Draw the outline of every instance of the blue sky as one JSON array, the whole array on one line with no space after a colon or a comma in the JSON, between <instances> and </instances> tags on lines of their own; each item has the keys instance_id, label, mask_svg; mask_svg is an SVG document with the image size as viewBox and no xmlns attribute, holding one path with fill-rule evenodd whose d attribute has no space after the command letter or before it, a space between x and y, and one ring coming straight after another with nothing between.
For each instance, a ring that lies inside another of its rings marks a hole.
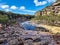
<instances>
[{"instance_id":1,"label":"blue sky","mask_svg":"<svg viewBox=\"0 0 60 45\"><path fill-rule=\"evenodd\" d=\"M57 0L0 0L0 10L3 10L7 12L11 11L12 12L23 14L34 14L36 11L41 10L47 6L48 6L55 2Z\"/></svg>"}]
</instances>

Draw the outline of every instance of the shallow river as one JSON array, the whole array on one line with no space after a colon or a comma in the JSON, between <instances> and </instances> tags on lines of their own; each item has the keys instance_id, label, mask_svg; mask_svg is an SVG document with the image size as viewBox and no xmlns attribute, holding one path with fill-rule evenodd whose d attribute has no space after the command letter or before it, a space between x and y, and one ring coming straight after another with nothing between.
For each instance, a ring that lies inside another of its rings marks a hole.
<instances>
[{"instance_id":1,"label":"shallow river","mask_svg":"<svg viewBox=\"0 0 60 45\"><path fill-rule=\"evenodd\" d=\"M26 30L33 30L37 27L30 22L28 21L24 22L23 21L20 25Z\"/></svg>"}]
</instances>

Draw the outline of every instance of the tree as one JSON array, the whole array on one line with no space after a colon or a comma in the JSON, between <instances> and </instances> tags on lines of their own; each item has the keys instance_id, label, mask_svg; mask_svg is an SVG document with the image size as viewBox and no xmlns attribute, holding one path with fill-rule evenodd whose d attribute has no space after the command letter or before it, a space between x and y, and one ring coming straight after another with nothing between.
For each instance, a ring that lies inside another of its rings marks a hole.
<instances>
[{"instance_id":1,"label":"tree","mask_svg":"<svg viewBox=\"0 0 60 45\"><path fill-rule=\"evenodd\" d=\"M8 20L8 16L6 15L0 15L0 23L6 23Z\"/></svg>"}]
</instances>

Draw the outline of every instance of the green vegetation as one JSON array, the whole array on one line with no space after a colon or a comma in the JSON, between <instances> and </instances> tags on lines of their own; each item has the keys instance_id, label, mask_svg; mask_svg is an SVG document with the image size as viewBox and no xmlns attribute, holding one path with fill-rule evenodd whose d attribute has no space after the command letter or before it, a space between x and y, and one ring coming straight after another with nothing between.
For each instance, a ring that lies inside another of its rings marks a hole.
<instances>
[{"instance_id":1,"label":"green vegetation","mask_svg":"<svg viewBox=\"0 0 60 45\"><path fill-rule=\"evenodd\" d=\"M7 15L9 19L14 19L22 17L26 17L26 18L30 19L34 17L33 15L25 14L19 14L10 12L0 11L0 15Z\"/></svg>"},{"instance_id":2,"label":"green vegetation","mask_svg":"<svg viewBox=\"0 0 60 45\"><path fill-rule=\"evenodd\" d=\"M19 18L29 20L32 18L34 18L34 16L33 15L23 14L18 14L10 12L0 11L0 23L5 24L9 23L10 24L15 24L18 19Z\"/></svg>"},{"instance_id":3,"label":"green vegetation","mask_svg":"<svg viewBox=\"0 0 60 45\"><path fill-rule=\"evenodd\" d=\"M59 21L60 23L60 15L48 15L40 16L42 15L37 15L35 18L35 20L39 20L44 22L45 23L46 21L46 24L56 25L60 25Z\"/></svg>"},{"instance_id":4,"label":"green vegetation","mask_svg":"<svg viewBox=\"0 0 60 45\"><path fill-rule=\"evenodd\" d=\"M50 33L57 34L55 33L60 33L60 15L54 15L53 13L49 15L42 15L44 16L38 15L34 18L33 17L32 22L37 23L39 25L43 24L42 25L42 27L43 27L49 30L50 31L52 32Z\"/></svg>"},{"instance_id":5,"label":"green vegetation","mask_svg":"<svg viewBox=\"0 0 60 45\"><path fill-rule=\"evenodd\" d=\"M6 23L8 20L8 16L6 15L0 15L0 23Z\"/></svg>"}]
</instances>

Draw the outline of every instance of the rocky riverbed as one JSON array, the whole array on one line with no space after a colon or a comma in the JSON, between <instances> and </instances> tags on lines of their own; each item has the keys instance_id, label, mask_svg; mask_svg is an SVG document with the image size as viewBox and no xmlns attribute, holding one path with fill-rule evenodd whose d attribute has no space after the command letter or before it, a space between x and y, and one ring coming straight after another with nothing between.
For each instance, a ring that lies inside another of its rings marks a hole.
<instances>
[{"instance_id":1,"label":"rocky riverbed","mask_svg":"<svg viewBox=\"0 0 60 45\"><path fill-rule=\"evenodd\" d=\"M0 30L0 45L57 45L54 39L53 38L52 34L48 32L44 32L31 30L25 30L21 27L19 25L15 25L13 26L9 26L6 28L4 29L6 30Z\"/></svg>"}]
</instances>

